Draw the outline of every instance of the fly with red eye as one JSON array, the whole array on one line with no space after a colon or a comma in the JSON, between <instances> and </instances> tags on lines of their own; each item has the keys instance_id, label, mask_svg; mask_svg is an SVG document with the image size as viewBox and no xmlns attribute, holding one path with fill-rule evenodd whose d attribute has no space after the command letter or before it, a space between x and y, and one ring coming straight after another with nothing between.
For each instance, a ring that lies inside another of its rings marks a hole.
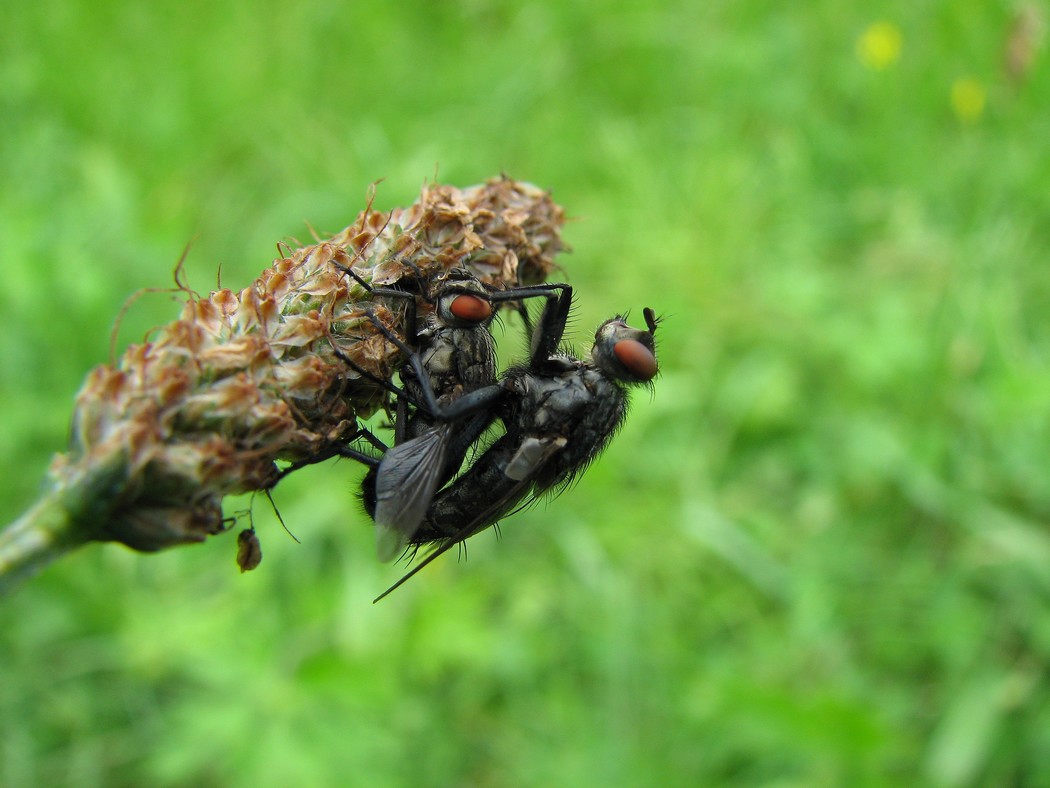
<instances>
[{"instance_id":1,"label":"fly with red eye","mask_svg":"<svg viewBox=\"0 0 1050 788\"><path fill-rule=\"evenodd\" d=\"M590 358L583 361L559 349L571 306L572 290L566 287L557 298L548 300L533 333L529 363L508 369L494 386L472 392L472 397L487 400L482 407L498 414L506 431L460 475L435 495L408 542L416 546L435 542L439 547L375 601L380 600L445 551L528 504L535 497L558 490L571 483L601 453L626 419L629 386L650 386L659 372L654 336L659 321L649 307L643 311L647 330L634 329L620 316L599 325ZM397 447L406 457L424 449L424 441L415 438Z\"/></svg>"},{"instance_id":2,"label":"fly with red eye","mask_svg":"<svg viewBox=\"0 0 1050 788\"><path fill-rule=\"evenodd\" d=\"M378 558L385 561L395 559L411 541L436 492L458 472L468 451L496 416L487 405L499 398L494 342L489 329L499 305L541 296L553 302L569 286L560 284L515 287L504 290L489 289L466 270L454 269L438 282L423 284L421 276L413 281L415 291L372 287L347 266L338 267L371 293L372 297L389 297L406 300L403 336L398 336L373 318L376 329L404 352L406 360L400 371L401 387L373 377L339 353L344 362L396 396L394 444L378 459L349 448L340 451L371 466L361 485L366 510L376 524ZM425 320L417 321L417 299L433 306Z\"/></svg>"}]
</instances>

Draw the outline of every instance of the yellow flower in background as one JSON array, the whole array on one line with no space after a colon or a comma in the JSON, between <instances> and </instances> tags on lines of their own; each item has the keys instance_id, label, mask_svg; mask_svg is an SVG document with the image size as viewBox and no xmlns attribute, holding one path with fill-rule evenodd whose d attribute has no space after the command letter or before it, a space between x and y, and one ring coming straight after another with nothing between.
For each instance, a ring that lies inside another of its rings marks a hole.
<instances>
[{"instance_id":1,"label":"yellow flower in background","mask_svg":"<svg viewBox=\"0 0 1050 788\"><path fill-rule=\"evenodd\" d=\"M902 35L898 27L889 22L881 21L870 25L857 40L856 50L859 60L867 67L873 70L883 70L894 64L900 57L902 46Z\"/></svg>"},{"instance_id":2,"label":"yellow flower in background","mask_svg":"<svg viewBox=\"0 0 1050 788\"><path fill-rule=\"evenodd\" d=\"M985 88L978 80L971 78L960 78L955 80L951 87L950 96L951 105L958 119L965 123L974 123L979 120L984 110L987 96Z\"/></svg>"}]
</instances>

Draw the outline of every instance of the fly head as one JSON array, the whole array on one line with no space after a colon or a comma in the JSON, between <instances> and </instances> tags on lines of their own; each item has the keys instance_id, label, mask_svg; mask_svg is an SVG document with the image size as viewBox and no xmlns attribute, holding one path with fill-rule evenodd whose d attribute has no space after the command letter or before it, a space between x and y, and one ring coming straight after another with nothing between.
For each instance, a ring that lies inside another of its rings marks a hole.
<instances>
[{"instance_id":1,"label":"fly head","mask_svg":"<svg viewBox=\"0 0 1050 788\"><path fill-rule=\"evenodd\" d=\"M441 281L433 297L436 317L439 325L454 328L486 328L494 316L494 311L488 292L478 279L463 269L453 269L446 278Z\"/></svg>"},{"instance_id":2,"label":"fly head","mask_svg":"<svg viewBox=\"0 0 1050 788\"><path fill-rule=\"evenodd\" d=\"M649 384L657 376L659 369L657 361L654 336L659 320L649 307L642 312L647 325L647 330L635 329L628 325L624 317L618 316L602 323L596 332L592 358L596 366L612 379L628 384Z\"/></svg>"}]
</instances>

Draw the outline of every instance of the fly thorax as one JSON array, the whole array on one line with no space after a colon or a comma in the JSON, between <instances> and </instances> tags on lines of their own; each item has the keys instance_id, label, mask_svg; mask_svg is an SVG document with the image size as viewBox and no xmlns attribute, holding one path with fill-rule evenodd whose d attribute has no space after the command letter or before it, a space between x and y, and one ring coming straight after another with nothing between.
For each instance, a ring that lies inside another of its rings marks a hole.
<instances>
[{"instance_id":1,"label":"fly thorax","mask_svg":"<svg viewBox=\"0 0 1050 788\"><path fill-rule=\"evenodd\" d=\"M453 358L449 361L454 373L466 388L475 388L493 383L497 376L494 344L490 333L486 329L480 328L467 331L456 331L453 340Z\"/></svg>"},{"instance_id":2,"label":"fly thorax","mask_svg":"<svg viewBox=\"0 0 1050 788\"><path fill-rule=\"evenodd\" d=\"M605 395L609 388L614 388L619 390L621 386L618 380L609 376L601 370L589 365L579 376L581 384L587 389L591 396L598 397Z\"/></svg>"},{"instance_id":3,"label":"fly thorax","mask_svg":"<svg viewBox=\"0 0 1050 788\"><path fill-rule=\"evenodd\" d=\"M574 417L587 403L591 398L577 375L552 378L535 378L528 397L529 406L526 417L534 430L540 432L552 429L561 429L563 424Z\"/></svg>"},{"instance_id":4,"label":"fly thorax","mask_svg":"<svg viewBox=\"0 0 1050 788\"><path fill-rule=\"evenodd\" d=\"M439 343L427 349L421 354L420 359L424 367L432 377L446 376L453 372L453 366L454 352L452 346L446 343Z\"/></svg>"}]
</instances>

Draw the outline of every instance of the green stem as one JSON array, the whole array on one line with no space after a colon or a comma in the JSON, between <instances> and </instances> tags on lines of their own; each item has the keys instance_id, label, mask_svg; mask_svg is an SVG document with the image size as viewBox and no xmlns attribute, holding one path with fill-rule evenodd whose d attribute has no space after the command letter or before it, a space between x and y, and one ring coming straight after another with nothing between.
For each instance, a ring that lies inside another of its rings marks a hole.
<instances>
[{"instance_id":1,"label":"green stem","mask_svg":"<svg viewBox=\"0 0 1050 788\"><path fill-rule=\"evenodd\" d=\"M126 464L123 456L118 455L83 472L72 469L23 515L0 533L0 595L10 591L19 583L61 556L89 542L105 538L103 526L113 520L115 504L126 482Z\"/></svg>"},{"instance_id":2,"label":"green stem","mask_svg":"<svg viewBox=\"0 0 1050 788\"><path fill-rule=\"evenodd\" d=\"M88 532L81 527L68 504L68 494L60 488L56 488L35 504L21 517L0 533L0 594L8 592L21 582L51 562L90 540Z\"/></svg>"}]
</instances>

